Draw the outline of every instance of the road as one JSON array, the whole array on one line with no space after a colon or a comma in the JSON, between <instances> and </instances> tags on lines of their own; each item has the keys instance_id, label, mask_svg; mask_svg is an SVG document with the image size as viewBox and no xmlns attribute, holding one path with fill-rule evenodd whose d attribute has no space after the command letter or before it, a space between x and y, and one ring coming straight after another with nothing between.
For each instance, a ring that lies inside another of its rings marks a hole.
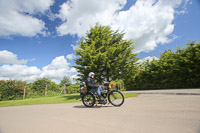
<instances>
[{"instance_id":1,"label":"road","mask_svg":"<svg viewBox=\"0 0 200 133\"><path fill-rule=\"evenodd\" d=\"M200 95L194 95L200 93L200 89L194 90L185 90L167 91L160 93L160 91L154 91L154 93L145 93L141 91L139 96L134 98L130 98L126 99L124 105L120 107L114 107L110 105L103 106L99 106L92 108L86 108L80 103L51 104L43 105L30 105L26 106L6 107L0 107L0 133L67 133L71 132L76 133L123 133L191 133L200 133Z\"/></svg>"}]
</instances>

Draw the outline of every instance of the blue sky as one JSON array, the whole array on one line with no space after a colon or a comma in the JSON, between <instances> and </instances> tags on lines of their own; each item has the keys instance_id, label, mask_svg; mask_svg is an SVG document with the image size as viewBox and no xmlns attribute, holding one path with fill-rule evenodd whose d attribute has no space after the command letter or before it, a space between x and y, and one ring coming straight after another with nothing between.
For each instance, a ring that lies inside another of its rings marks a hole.
<instances>
[{"instance_id":1,"label":"blue sky","mask_svg":"<svg viewBox=\"0 0 200 133\"><path fill-rule=\"evenodd\" d=\"M187 44L189 40L199 42L200 34L200 0L113 0L104 0L100 1L96 0L73 0L69 1L65 0L41 0L37 1L33 0L22 0L18 1L14 0L0 0L0 80L11 79L23 80L26 81L31 82L39 78L46 77L58 83L65 76L72 78L76 78L77 72L72 66L74 65L75 51L72 49L77 46L80 40L84 37L87 30L97 22L103 25L108 25L114 30L120 29L126 31L125 39L133 39L135 47L134 52L138 53L138 57L142 60L146 59L150 59L154 56L159 59L159 53L167 49L175 50L178 46L183 47Z\"/></svg>"}]
</instances>

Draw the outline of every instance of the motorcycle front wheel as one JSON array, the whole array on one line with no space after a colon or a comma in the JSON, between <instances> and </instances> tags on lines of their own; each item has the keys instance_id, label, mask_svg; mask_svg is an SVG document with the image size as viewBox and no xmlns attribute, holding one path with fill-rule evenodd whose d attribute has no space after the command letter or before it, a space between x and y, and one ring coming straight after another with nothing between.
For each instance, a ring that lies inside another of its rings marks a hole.
<instances>
[{"instance_id":1,"label":"motorcycle front wheel","mask_svg":"<svg viewBox=\"0 0 200 133\"><path fill-rule=\"evenodd\" d=\"M124 97L122 93L117 90L112 90L108 95L108 99L110 103L114 106L121 106L124 102Z\"/></svg>"}]
</instances>

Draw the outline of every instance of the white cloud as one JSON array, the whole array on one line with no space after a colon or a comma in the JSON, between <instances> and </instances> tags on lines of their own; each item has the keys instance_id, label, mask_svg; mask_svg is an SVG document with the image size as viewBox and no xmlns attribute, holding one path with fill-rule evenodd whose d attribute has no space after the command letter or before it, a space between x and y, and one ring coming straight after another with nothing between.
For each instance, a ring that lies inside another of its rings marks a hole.
<instances>
[{"instance_id":1,"label":"white cloud","mask_svg":"<svg viewBox=\"0 0 200 133\"><path fill-rule=\"evenodd\" d=\"M36 79L41 72L42 71L37 68L38 67L32 66L34 67L29 67L25 65L20 65L14 64L16 65L4 65L0 66L0 80L11 80L9 79L16 80L31 81L32 81Z\"/></svg>"},{"instance_id":2,"label":"white cloud","mask_svg":"<svg viewBox=\"0 0 200 133\"><path fill-rule=\"evenodd\" d=\"M17 55L11 52L4 50L5 51L0 51L0 63L2 64L0 67L0 80L21 80L25 81L32 82L38 79L39 78L47 78L58 83L62 80L64 76L67 76L71 78L72 80L77 74L77 70L69 65L71 65L71 64L67 62L67 61L64 56L61 56L57 57L54 59L52 61L49 65L44 66L41 70L35 66L27 66L26 64L28 60L19 60L17 59ZM34 58L30 60L35 60L35 58Z\"/></svg>"},{"instance_id":3,"label":"white cloud","mask_svg":"<svg viewBox=\"0 0 200 133\"><path fill-rule=\"evenodd\" d=\"M40 77L44 77L56 80L60 79L65 76L66 76L67 73L69 69L69 64L64 57L65 56L59 56L61 57L56 57L56 58L52 60L51 64L48 65L42 68L42 74L41 72Z\"/></svg>"},{"instance_id":4,"label":"white cloud","mask_svg":"<svg viewBox=\"0 0 200 133\"><path fill-rule=\"evenodd\" d=\"M57 28L59 35L63 35L67 34L76 35L76 33L79 37L83 37L84 36L86 31L89 29L91 25L93 25L97 22L103 22L107 24L110 24L112 17L113 19L113 14L118 10L122 9L126 1L124 0L101 0L97 1L91 0L71 0L73 1L68 1L62 5L60 10L58 16L64 23L58 27Z\"/></svg>"},{"instance_id":5,"label":"white cloud","mask_svg":"<svg viewBox=\"0 0 200 133\"><path fill-rule=\"evenodd\" d=\"M192 1L190 0L184 0L183 2L183 6L181 10L177 10L176 13L179 14L183 14L187 13L187 6L188 4L192 4Z\"/></svg>"},{"instance_id":6,"label":"white cloud","mask_svg":"<svg viewBox=\"0 0 200 133\"><path fill-rule=\"evenodd\" d=\"M63 35L67 34L76 35L76 33L79 37L83 37L85 34L86 30L88 30L89 29L91 25L93 25L97 22L103 22L103 24L110 24L116 11L122 9L124 4L126 3L126 0L101 0L97 1L91 0L71 0L73 1L68 1L62 5L60 10L58 16L64 23L61 25L57 27L57 32L58 30L59 35Z\"/></svg>"},{"instance_id":7,"label":"white cloud","mask_svg":"<svg viewBox=\"0 0 200 133\"><path fill-rule=\"evenodd\" d=\"M0 36L20 35L25 36L34 36L38 34L46 35L46 31L45 23L41 20L33 16L33 15L38 14L45 13L54 2L53 0L28 0L1 0L0 3Z\"/></svg>"},{"instance_id":8,"label":"white cloud","mask_svg":"<svg viewBox=\"0 0 200 133\"><path fill-rule=\"evenodd\" d=\"M48 65L42 68L42 72L39 77L43 77L48 78L58 83L61 79L65 76L71 77L72 75L72 74L76 73L76 69L74 68L70 68L70 63L68 63L66 59L65 60L64 56L59 56L52 60L51 64Z\"/></svg>"},{"instance_id":9,"label":"white cloud","mask_svg":"<svg viewBox=\"0 0 200 133\"><path fill-rule=\"evenodd\" d=\"M70 69L71 74L72 73L77 73L77 69L73 67Z\"/></svg>"},{"instance_id":10,"label":"white cloud","mask_svg":"<svg viewBox=\"0 0 200 133\"><path fill-rule=\"evenodd\" d=\"M67 59L72 60L76 58L76 56L72 53L73 54L68 54L66 57Z\"/></svg>"},{"instance_id":11,"label":"white cloud","mask_svg":"<svg viewBox=\"0 0 200 133\"><path fill-rule=\"evenodd\" d=\"M174 26L173 22L174 18L175 10L184 0L137 0L135 4L126 11L122 11L122 10L126 4L126 0L111 0L107 1L107 0L96 1L92 0L72 0L68 1L62 5L58 15L57 16L64 22L59 26L57 27L57 31L59 35L67 35L65 34L77 35L80 37L84 37L86 32L90 29L90 26L94 26L96 22L100 22L100 24L105 25L109 25L115 30L119 28L126 32L125 39L134 39L135 48L135 52L148 51L154 50L158 44L163 44L168 43L173 40L168 36L174 32Z\"/></svg>"},{"instance_id":12,"label":"white cloud","mask_svg":"<svg viewBox=\"0 0 200 133\"><path fill-rule=\"evenodd\" d=\"M26 64L28 60L18 60L17 55L13 53L6 50L2 50L4 51L0 51L0 64Z\"/></svg>"},{"instance_id":13,"label":"white cloud","mask_svg":"<svg viewBox=\"0 0 200 133\"><path fill-rule=\"evenodd\" d=\"M80 77L76 74L72 75L70 78L71 80L78 79Z\"/></svg>"},{"instance_id":14,"label":"white cloud","mask_svg":"<svg viewBox=\"0 0 200 133\"><path fill-rule=\"evenodd\" d=\"M73 45L75 44L71 44L71 46L73 49L73 50L81 48L80 47L80 46L77 41L77 44Z\"/></svg>"},{"instance_id":15,"label":"white cloud","mask_svg":"<svg viewBox=\"0 0 200 133\"><path fill-rule=\"evenodd\" d=\"M137 63L142 63L148 60L151 61L155 60L159 60L160 59L154 56L148 56L144 58L137 61Z\"/></svg>"}]
</instances>

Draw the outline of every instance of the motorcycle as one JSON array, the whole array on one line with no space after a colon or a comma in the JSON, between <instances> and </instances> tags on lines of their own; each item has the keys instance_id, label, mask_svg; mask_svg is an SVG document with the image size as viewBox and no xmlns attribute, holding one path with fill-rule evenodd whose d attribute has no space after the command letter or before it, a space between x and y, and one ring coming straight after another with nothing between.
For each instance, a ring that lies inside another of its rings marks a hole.
<instances>
[{"instance_id":1,"label":"motorcycle","mask_svg":"<svg viewBox=\"0 0 200 133\"><path fill-rule=\"evenodd\" d=\"M101 101L96 93L97 92L88 92L87 87L86 87L83 85L80 86L80 94L82 101L83 104L87 107L93 107L96 103L96 105L99 104L109 104L111 103L112 105L118 107L116 106L121 106L124 102L124 95L119 91L117 87L116 86L114 90L113 88L114 88L112 83L104 83L106 84L102 85L103 90L101 90L101 94L103 98L104 96L104 100L103 102Z\"/></svg>"}]
</instances>

